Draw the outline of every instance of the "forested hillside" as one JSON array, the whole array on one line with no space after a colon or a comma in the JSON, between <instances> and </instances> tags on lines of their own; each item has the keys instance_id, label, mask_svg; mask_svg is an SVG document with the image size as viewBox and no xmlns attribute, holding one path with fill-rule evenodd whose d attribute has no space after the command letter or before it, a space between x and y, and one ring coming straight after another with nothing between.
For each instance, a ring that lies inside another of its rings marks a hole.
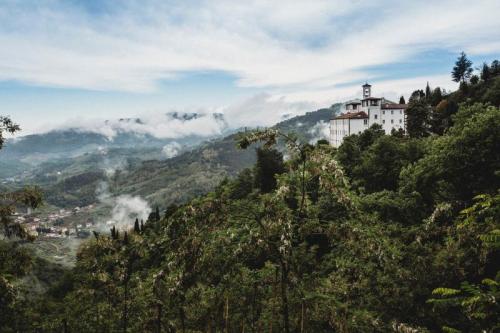
<instances>
[{"instance_id":1,"label":"forested hillside","mask_svg":"<svg viewBox=\"0 0 500 333\"><path fill-rule=\"evenodd\" d=\"M498 332L500 328L500 66L497 60L475 76L469 71L454 70L454 78L461 82L459 90L449 95L429 86L412 94L407 112L408 132L385 134L377 125L358 135L352 135L336 150L323 139L313 144L296 138L286 126L247 132L226 140L226 154L231 143L243 150L244 161L229 153L226 162L229 168L243 168L256 151L255 164L242 170L235 178L221 181L212 192L182 203L156 210L142 226L138 221L132 230L115 230L95 235L79 249L76 266L68 271L44 294L27 293L20 281L30 270L33 260L23 248L2 241L0 252L0 325L2 332L399 332ZM163 165L152 162L123 179L118 174L115 187L131 192L134 182L161 191L165 185ZM209 145L200 149L201 155L222 153ZM285 151L276 150L277 142L285 145Z\"/></svg>"}]
</instances>

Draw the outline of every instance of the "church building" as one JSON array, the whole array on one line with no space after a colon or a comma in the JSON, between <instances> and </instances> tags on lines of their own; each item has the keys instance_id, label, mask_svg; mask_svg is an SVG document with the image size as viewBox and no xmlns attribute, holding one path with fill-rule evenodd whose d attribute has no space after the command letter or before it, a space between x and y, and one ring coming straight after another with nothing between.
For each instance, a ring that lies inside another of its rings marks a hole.
<instances>
[{"instance_id":1,"label":"church building","mask_svg":"<svg viewBox=\"0 0 500 333\"><path fill-rule=\"evenodd\" d=\"M369 128L372 124L380 124L384 130L386 134L390 134L393 129L398 130L402 129L405 130L406 116L405 111L408 105L404 104L398 104L388 100L383 97L380 98L371 96L371 86L367 83L362 86L363 95L361 100L357 99L346 102L340 115L333 118L330 122L330 143L335 147L339 147L345 137L354 134L358 134Z\"/></svg>"}]
</instances>

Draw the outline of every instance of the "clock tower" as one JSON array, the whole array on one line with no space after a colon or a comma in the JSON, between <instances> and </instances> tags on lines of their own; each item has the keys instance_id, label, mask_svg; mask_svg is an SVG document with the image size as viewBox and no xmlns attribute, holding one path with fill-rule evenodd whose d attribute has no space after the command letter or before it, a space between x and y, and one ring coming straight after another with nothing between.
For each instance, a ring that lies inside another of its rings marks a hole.
<instances>
[{"instance_id":1,"label":"clock tower","mask_svg":"<svg viewBox=\"0 0 500 333\"><path fill-rule=\"evenodd\" d=\"M371 85L367 83L366 83L362 86L363 92L363 97L364 99L367 98L371 97Z\"/></svg>"}]
</instances>

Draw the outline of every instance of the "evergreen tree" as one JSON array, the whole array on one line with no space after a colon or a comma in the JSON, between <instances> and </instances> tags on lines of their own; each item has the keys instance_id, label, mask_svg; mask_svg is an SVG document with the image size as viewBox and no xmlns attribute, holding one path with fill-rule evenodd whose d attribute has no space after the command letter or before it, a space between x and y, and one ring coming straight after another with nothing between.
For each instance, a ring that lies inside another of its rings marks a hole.
<instances>
[{"instance_id":1,"label":"evergreen tree","mask_svg":"<svg viewBox=\"0 0 500 333\"><path fill-rule=\"evenodd\" d=\"M475 75L472 75L470 78L470 83L473 85L475 85L479 83L479 76Z\"/></svg>"},{"instance_id":2,"label":"evergreen tree","mask_svg":"<svg viewBox=\"0 0 500 333\"><path fill-rule=\"evenodd\" d=\"M283 161L283 157L281 153L275 149L257 148L257 159L254 176L254 181L255 187L259 188L262 193L268 193L276 188L276 183L275 175L285 172L285 169Z\"/></svg>"},{"instance_id":3,"label":"evergreen tree","mask_svg":"<svg viewBox=\"0 0 500 333\"><path fill-rule=\"evenodd\" d=\"M124 236L123 243L126 245L129 243L128 232L126 231L124 231Z\"/></svg>"},{"instance_id":4,"label":"evergreen tree","mask_svg":"<svg viewBox=\"0 0 500 333\"><path fill-rule=\"evenodd\" d=\"M156 221L159 221L161 219L159 207L157 206L156 205L155 214Z\"/></svg>"},{"instance_id":5,"label":"evergreen tree","mask_svg":"<svg viewBox=\"0 0 500 333\"><path fill-rule=\"evenodd\" d=\"M145 228L143 220L141 218L140 225L140 229L141 233L144 232Z\"/></svg>"},{"instance_id":6,"label":"evergreen tree","mask_svg":"<svg viewBox=\"0 0 500 333\"><path fill-rule=\"evenodd\" d=\"M473 70L472 65L472 61L469 60L464 52L462 52L460 56L458 58L452 71L452 77L453 81L457 82L461 82L463 84L471 77Z\"/></svg>"},{"instance_id":7,"label":"evergreen tree","mask_svg":"<svg viewBox=\"0 0 500 333\"><path fill-rule=\"evenodd\" d=\"M490 72L490 68L486 62L484 62L482 68L481 67L481 72L480 76L482 81L487 82L490 78L491 74Z\"/></svg>"},{"instance_id":8,"label":"evergreen tree","mask_svg":"<svg viewBox=\"0 0 500 333\"><path fill-rule=\"evenodd\" d=\"M134 232L136 233L140 233L141 229L140 231L140 226L138 218L136 218L134 224Z\"/></svg>"},{"instance_id":9,"label":"evergreen tree","mask_svg":"<svg viewBox=\"0 0 500 333\"><path fill-rule=\"evenodd\" d=\"M404 96L401 96L399 100L399 104L406 104L406 102Z\"/></svg>"},{"instance_id":10,"label":"evergreen tree","mask_svg":"<svg viewBox=\"0 0 500 333\"><path fill-rule=\"evenodd\" d=\"M429 107L425 101L421 99L411 99L407 109L406 110L407 117L406 121L407 131L408 135L413 138L418 138L423 137L428 135L429 120L430 112Z\"/></svg>"},{"instance_id":11,"label":"evergreen tree","mask_svg":"<svg viewBox=\"0 0 500 333\"><path fill-rule=\"evenodd\" d=\"M115 240L116 238L117 240L116 229L114 225L113 226L110 230L111 232L111 238Z\"/></svg>"},{"instance_id":12,"label":"evergreen tree","mask_svg":"<svg viewBox=\"0 0 500 333\"><path fill-rule=\"evenodd\" d=\"M425 92L425 96L427 100L430 100L431 98L431 94L432 94L430 86L429 87L429 82L427 82Z\"/></svg>"},{"instance_id":13,"label":"evergreen tree","mask_svg":"<svg viewBox=\"0 0 500 333\"><path fill-rule=\"evenodd\" d=\"M436 87L433 91L431 95L430 104L433 106L435 106L439 104L443 98L441 89L440 87Z\"/></svg>"}]
</instances>

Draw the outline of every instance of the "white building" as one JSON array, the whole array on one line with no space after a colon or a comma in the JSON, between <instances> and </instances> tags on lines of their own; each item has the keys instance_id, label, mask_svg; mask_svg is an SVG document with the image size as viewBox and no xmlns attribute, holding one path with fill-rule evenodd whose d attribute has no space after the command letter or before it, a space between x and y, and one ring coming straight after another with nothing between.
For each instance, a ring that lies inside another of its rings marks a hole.
<instances>
[{"instance_id":1,"label":"white building","mask_svg":"<svg viewBox=\"0 0 500 333\"><path fill-rule=\"evenodd\" d=\"M334 147L338 147L346 136L353 134L358 134L369 128L372 124L380 124L386 133L390 134L393 129L397 130L401 129L405 130L406 116L405 112L407 105L394 103L384 98L371 97L371 86L367 83L363 86L363 99L358 99L346 102L340 115L330 120L330 142Z\"/></svg>"}]
</instances>

